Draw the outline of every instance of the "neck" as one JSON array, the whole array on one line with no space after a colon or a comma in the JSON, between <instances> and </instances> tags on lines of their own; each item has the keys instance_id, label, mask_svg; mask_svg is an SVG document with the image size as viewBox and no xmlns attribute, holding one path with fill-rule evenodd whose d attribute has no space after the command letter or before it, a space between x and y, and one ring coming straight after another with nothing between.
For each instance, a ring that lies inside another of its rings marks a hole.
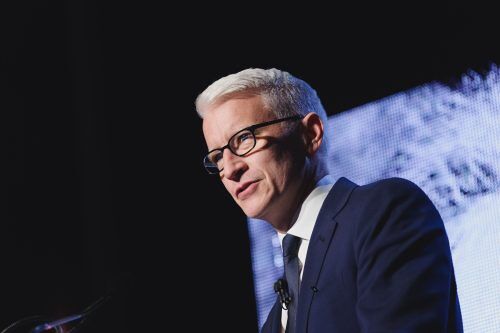
<instances>
[{"instance_id":1,"label":"neck","mask_svg":"<svg viewBox=\"0 0 500 333\"><path fill-rule=\"evenodd\" d=\"M273 218L267 220L278 232L282 233L286 233L296 222L300 212L303 203L312 191L316 188L316 184L325 176L329 174L322 170L316 169L308 175L304 172L301 179L303 179L296 193L298 193L294 199L292 207L285 209L278 214L280 215Z\"/></svg>"}]
</instances>

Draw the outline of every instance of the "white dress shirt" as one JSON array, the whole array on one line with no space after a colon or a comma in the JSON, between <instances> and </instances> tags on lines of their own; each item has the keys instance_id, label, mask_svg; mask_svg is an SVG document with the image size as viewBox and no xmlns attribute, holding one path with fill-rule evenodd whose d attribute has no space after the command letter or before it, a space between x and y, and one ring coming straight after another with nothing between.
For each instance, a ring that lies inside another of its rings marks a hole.
<instances>
[{"instance_id":1,"label":"white dress shirt","mask_svg":"<svg viewBox=\"0 0 500 333\"><path fill-rule=\"evenodd\" d=\"M304 266L310 239L320 210L330 190L334 186L329 175L321 179L316 185L316 187L308 196L302 204L297 220L287 233L294 235L302 239L298 253L300 276L300 283L302 280ZM288 317L287 310L282 310L282 314L281 321L282 327L281 331L284 333ZM278 232L278 235L281 246L286 233Z\"/></svg>"}]
</instances>

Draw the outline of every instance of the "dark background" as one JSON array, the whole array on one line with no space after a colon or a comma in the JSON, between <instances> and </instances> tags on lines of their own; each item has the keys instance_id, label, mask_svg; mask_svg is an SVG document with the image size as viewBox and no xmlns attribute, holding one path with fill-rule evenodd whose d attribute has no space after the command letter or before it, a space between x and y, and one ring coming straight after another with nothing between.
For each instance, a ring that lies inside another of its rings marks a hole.
<instances>
[{"instance_id":1,"label":"dark background","mask_svg":"<svg viewBox=\"0 0 500 333\"><path fill-rule=\"evenodd\" d=\"M363 4L314 6L310 5L239 3L238 8L207 5L154 5L141 2L63 1L20 1L0 7L1 48L0 101L3 170L1 187L0 258L2 266L0 282L0 329L23 317L36 314L59 317L78 312L108 292L115 291L112 300L95 313L89 332L169 331L181 325L183 331L256 332L257 325L246 220L217 179L207 177L201 163L205 148L193 100L207 85L222 76L250 67L281 68L309 82L318 92L330 115L435 79L454 84L469 68L482 73L499 61L498 24L490 3L435 2L399 5Z\"/></svg>"}]
</instances>

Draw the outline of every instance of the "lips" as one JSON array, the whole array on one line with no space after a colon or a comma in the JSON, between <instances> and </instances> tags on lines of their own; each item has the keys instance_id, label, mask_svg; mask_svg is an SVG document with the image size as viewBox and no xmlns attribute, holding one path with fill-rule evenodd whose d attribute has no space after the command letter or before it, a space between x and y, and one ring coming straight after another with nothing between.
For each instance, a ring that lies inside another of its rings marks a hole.
<instances>
[{"instance_id":1,"label":"lips","mask_svg":"<svg viewBox=\"0 0 500 333\"><path fill-rule=\"evenodd\" d=\"M249 181L242 184L236 189L235 193L237 198L242 199L240 196L244 196L249 192L256 186L252 184L256 184L259 180L252 180L254 181Z\"/></svg>"}]
</instances>

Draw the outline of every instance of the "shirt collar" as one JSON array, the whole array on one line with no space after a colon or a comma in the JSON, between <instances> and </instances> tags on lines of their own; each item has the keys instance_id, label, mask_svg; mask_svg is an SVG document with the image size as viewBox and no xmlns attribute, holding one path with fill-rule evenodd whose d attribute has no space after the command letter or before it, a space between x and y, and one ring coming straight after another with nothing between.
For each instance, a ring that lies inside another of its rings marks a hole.
<instances>
[{"instance_id":1,"label":"shirt collar","mask_svg":"<svg viewBox=\"0 0 500 333\"><path fill-rule=\"evenodd\" d=\"M289 233L306 240L310 240L314 226L320 210L326 197L333 186L333 183L330 176L325 176L317 182L315 189L309 194L302 204L297 220L287 233L277 233L281 243L286 234Z\"/></svg>"}]
</instances>

